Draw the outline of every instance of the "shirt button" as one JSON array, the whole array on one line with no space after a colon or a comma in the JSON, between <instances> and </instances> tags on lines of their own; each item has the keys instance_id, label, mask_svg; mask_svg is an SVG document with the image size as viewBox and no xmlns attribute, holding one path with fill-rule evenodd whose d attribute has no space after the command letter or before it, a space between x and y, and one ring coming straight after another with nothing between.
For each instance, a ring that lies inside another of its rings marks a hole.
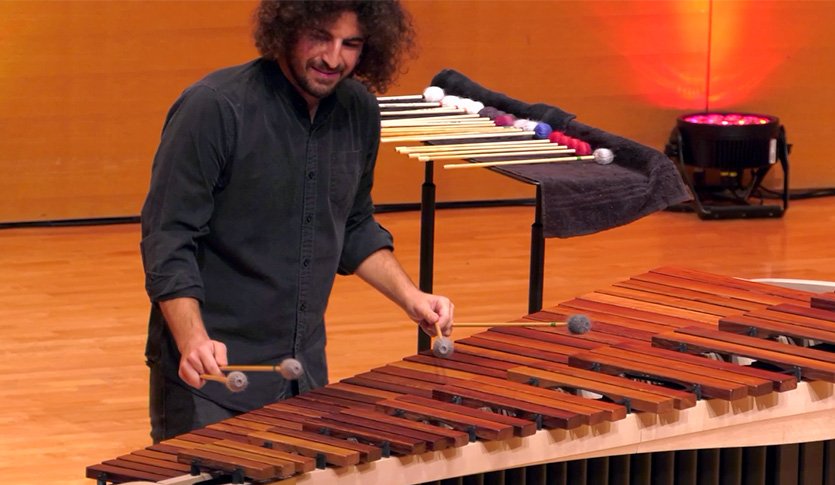
<instances>
[{"instance_id":1,"label":"shirt button","mask_svg":"<svg viewBox=\"0 0 835 485\"><path fill-rule=\"evenodd\" d=\"M302 313L303 312L306 310L306 305L305 303L301 303L299 307L299 309Z\"/></svg>"},{"instance_id":2,"label":"shirt button","mask_svg":"<svg viewBox=\"0 0 835 485\"><path fill-rule=\"evenodd\" d=\"M308 267L310 263L310 260L308 259L304 259L303 261L303 265L304 267Z\"/></svg>"},{"instance_id":3,"label":"shirt button","mask_svg":"<svg viewBox=\"0 0 835 485\"><path fill-rule=\"evenodd\" d=\"M311 223L312 221L312 217L311 215L307 215L305 218L305 222L307 223Z\"/></svg>"},{"instance_id":4,"label":"shirt button","mask_svg":"<svg viewBox=\"0 0 835 485\"><path fill-rule=\"evenodd\" d=\"M310 173L309 171L307 175L309 179L313 180L315 178L315 174L316 175L314 171L311 171Z\"/></svg>"}]
</instances>

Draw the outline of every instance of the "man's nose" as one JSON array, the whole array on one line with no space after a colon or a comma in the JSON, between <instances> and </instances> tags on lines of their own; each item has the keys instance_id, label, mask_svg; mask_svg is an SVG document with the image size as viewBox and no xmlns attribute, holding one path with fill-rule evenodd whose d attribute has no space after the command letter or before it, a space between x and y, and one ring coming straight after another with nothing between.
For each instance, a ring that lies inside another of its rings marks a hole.
<instances>
[{"instance_id":1,"label":"man's nose","mask_svg":"<svg viewBox=\"0 0 835 485\"><path fill-rule=\"evenodd\" d=\"M340 61L342 49L342 44L340 40L335 40L326 44L322 59L328 68L334 69L338 68L341 63Z\"/></svg>"}]
</instances>

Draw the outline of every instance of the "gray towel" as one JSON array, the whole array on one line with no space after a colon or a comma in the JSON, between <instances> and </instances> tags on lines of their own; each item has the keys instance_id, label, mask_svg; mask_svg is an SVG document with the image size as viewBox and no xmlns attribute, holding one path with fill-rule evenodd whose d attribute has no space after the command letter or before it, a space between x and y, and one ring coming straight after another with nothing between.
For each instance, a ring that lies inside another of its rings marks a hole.
<instances>
[{"instance_id":1,"label":"gray towel","mask_svg":"<svg viewBox=\"0 0 835 485\"><path fill-rule=\"evenodd\" d=\"M486 89L454 70L443 70L434 77L431 84L443 88L447 94L471 98L519 117L548 123L555 130L589 143L593 149L604 147L613 151L615 158L613 163L604 166L592 161L493 167L495 171L539 185L541 189L544 236L564 238L593 233L626 224L649 214L692 198L677 169L669 158L655 149L586 125L575 120L575 116L558 108L544 104L528 104Z\"/></svg>"}]
</instances>

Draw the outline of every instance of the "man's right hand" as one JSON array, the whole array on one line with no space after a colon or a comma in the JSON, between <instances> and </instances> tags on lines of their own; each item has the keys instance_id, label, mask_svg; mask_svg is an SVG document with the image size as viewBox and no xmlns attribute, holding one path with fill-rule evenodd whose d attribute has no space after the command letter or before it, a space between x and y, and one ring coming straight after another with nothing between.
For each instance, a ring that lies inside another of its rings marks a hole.
<instances>
[{"instance_id":1,"label":"man's right hand","mask_svg":"<svg viewBox=\"0 0 835 485\"><path fill-rule=\"evenodd\" d=\"M199 302L193 298L183 297L158 302L181 355L178 375L181 379L192 387L201 388L206 382L199 376L203 374L222 375L220 367L228 364L226 346L222 342L210 339L202 320Z\"/></svg>"},{"instance_id":2,"label":"man's right hand","mask_svg":"<svg viewBox=\"0 0 835 485\"><path fill-rule=\"evenodd\" d=\"M179 375L182 380L193 387L200 388L207 382L200 377L201 374L207 374L222 375L220 367L228 365L227 358L227 350L224 343L214 340L210 340L207 338L193 344L189 343L181 350L181 358L179 368Z\"/></svg>"}]
</instances>

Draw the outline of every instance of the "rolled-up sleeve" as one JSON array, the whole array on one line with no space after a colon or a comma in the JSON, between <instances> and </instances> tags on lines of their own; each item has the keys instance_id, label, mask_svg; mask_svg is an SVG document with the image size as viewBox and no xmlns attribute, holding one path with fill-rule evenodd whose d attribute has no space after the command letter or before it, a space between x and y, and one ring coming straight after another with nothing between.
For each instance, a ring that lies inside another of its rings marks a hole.
<instances>
[{"instance_id":1,"label":"rolled-up sleeve","mask_svg":"<svg viewBox=\"0 0 835 485\"><path fill-rule=\"evenodd\" d=\"M378 112L375 105L373 115L374 121L370 130L368 156L353 205L347 221L343 248L338 268L338 273L343 275L352 274L361 263L373 253L381 249L393 249L393 238L389 231L379 224L374 218L374 207L371 195L380 134L380 121Z\"/></svg>"},{"instance_id":2,"label":"rolled-up sleeve","mask_svg":"<svg viewBox=\"0 0 835 485\"><path fill-rule=\"evenodd\" d=\"M198 85L185 92L169 111L163 131L160 144L153 163L150 188L141 213L142 238L140 246L146 278L146 290L152 302L185 296L204 301L203 285L198 264L197 241L209 233L208 227L214 208L214 193L230 156L235 137L234 112L230 103L208 87Z\"/></svg>"}]
</instances>

